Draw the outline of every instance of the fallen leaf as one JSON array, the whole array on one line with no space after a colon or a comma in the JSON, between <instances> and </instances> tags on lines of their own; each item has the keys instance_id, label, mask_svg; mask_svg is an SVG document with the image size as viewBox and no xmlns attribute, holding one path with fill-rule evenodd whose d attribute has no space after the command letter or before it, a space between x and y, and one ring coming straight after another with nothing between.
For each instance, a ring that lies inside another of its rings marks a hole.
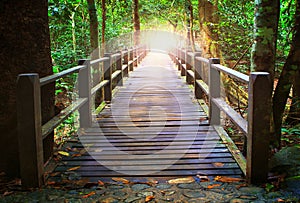
<instances>
[{"instance_id":1,"label":"fallen leaf","mask_svg":"<svg viewBox=\"0 0 300 203\"><path fill-rule=\"evenodd\" d=\"M106 184L100 180L98 180L98 185L103 186Z\"/></svg>"},{"instance_id":2,"label":"fallen leaf","mask_svg":"<svg viewBox=\"0 0 300 203\"><path fill-rule=\"evenodd\" d=\"M102 149L95 149L94 152L102 152L104 150Z\"/></svg>"},{"instance_id":3,"label":"fallen leaf","mask_svg":"<svg viewBox=\"0 0 300 203\"><path fill-rule=\"evenodd\" d=\"M209 182L210 180L207 176L199 175L196 176L200 179L201 182Z\"/></svg>"},{"instance_id":4,"label":"fallen leaf","mask_svg":"<svg viewBox=\"0 0 300 203\"><path fill-rule=\"evenodd\" d=\"M82 148L84 149L82 149L78 152L82 155L86 153L87 152L86 149Z\"/></svg>"},{"instance_id":5,"label":"fallen leaf","mask_svg":"<svg viewBox=\"0 0 300 203\"><path fill-rule=\"evenodd\" d=\"M247 184L239 184L241 185L237 185L236 188L239 189L242 187L247 187Z\"/></svg>"},{"instance_id":6,"label":"fallen leaf","mask_svg":"<svg viewBox=\"0 0 300 203\"><path fill-rule=\"evenodd\" d=\"M80 157L82 155L80 154L73 154L72 157Z\"/></svg>"},{"instance_id":7,"label":"fallen leaf","mask_svg":"<svg viewBox=\"0 0 300 203\"><path fill-rule=\"evenodd\" d=\"M54 181L47 181L46 185L55 185L57 183Z\"/></svg>"},{"instance_id":8,"label":"fallen leaf","mask_svg":"<svg viewBox=\"0 0 300 203\"><path fill-rule=\"evenodd\" d=\"M53 172L55 173L51 173L50 176L53 177L61 174L61 172Z\"/></svg>"},{"instance_id":9,"label":"fallen leaf","mask_svg":"<svg viewBox=\"0 0 300 203\"><path fill-rule=\"evenodd\" d=\"M7 196L12 194L14 192L12 191L5 191L3 194L3 196Z\"/></svg>"},{"instance_id":10,"label":"fallen leaf","mask_svg":"<svg viewBox=\"0 0 300 203\"><path fill-rule=\"evenodd\" d=\"M211 164L215 167L223 167L224 165L225 164L220 162L216 162Z\"/></svg>"},{"instance_id":11,"label":"fallen leaf","mask_svg":"<svg viewBox=\"0 0 300 203\"><path fill-rule=\"evenodd\" d=\"M189 177L185 178L180 178L168 180L168 183L171 184L176 184L187 183L191 183L195 181L193 177Z\"/></svg>"},{"instance_id":12,"label":"fallen leaf","mask_svg":"<svg viewBox=\"0 0 300 203\"><path fill-rule=\"evenodd\" d=\"M215 179L215 181L222 182L230 183L231 182L240 182L244 180L240 178L229 177L221 176L216 176Z\"/></svg>"},{"instance_id":13,"label":"fallen leaf","mask_svg":"<svg viewBox=\"0 0 300 203\"><path fill-rule=\"evenodd\" d=\"M155 198L154 196L148 196L145 198L145 202L148 202Z\"/></svg>"},{"instance_id":14,"label":"fallen leaf","mask_svg":"<svg viewBox=\"0 0 300 203\"><path fill-rule=\"evenodd\" d=\"M116 182L123 182L121 183L126 184L130 183L130 181L126 179L122 178L112 178L112 180L114 180Z\"/></svg>"},{"instance_id":15,"label":"fallen leaf","mask_svg":"<svg viewBox=\"0 0 300 203\"><path fill-rule=\"evenodd\" d=\"M95 193L97 192L93 191L81 197L83 198L87 198L91 196L97 194Z\"/></svg>"},{"instance_id":16,"label":"fallen leaf","mask_svg":"<svg viewBox=\"0 0 300 203\"><path fill-rule=\"evenodd\" d=\"M82 166L78 166L70 168L66 171L74 171L80 168Z\"/></svg>"},{"instance_id":17,"label":"fallen leaf","mask_svg":"<svg viewBox=\"0 0 300 203\"><path fill-rule=\"evenodd\" d=\"M221 186L221 184L215 184L211 185L208 185L207 188L209 189L213 189L213 188Z\"/></svg>"},{"instance_id":18,"label":"fallen leaf","mask_svg":"<svg viewBox=\"0 0 300 203\"><path fill-rule=\"evenodd\" d=\"M69 156L71 155L67 152L63 151L58 151L58 154L65 156Z\"/></svg>"},{"instance_id":19,"label":"fallen leaf","mask_svg":"<svg viewBox=\"0 0 300 203\"><path fill-rule=\"evenodd\" d=\"M286 201L280 198L279 199L278 197L277 202L284 202Z\"/></svg>"}]
</instances>

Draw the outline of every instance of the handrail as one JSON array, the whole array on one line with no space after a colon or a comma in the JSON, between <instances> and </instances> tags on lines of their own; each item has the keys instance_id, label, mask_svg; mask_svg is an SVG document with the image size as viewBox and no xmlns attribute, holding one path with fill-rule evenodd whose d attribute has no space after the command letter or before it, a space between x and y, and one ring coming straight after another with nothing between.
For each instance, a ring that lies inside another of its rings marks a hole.
<instances>
[{"instance_id":1,"label":"handrail","mask_svg":"<svg viewBox=\"0 0 300 203\"><path fill-rule=\"evenodd\" d=\"M244 163L245 159L239 151L240 156L236 156L236 147L229 147L230 150L240 166L243 172L246 172L247 181L251 183L258 183L266 181L268 170L268 153L270 130L270 104L272 88L269 81L270 79L269 74L265 72L252 72L249 76L224 66L220 65L220 60L212 58L208 59L201 57L199 53L193 53L179 48L172 50L171 57L177 65L180 72L181 76L186 76L186 83L194 85L194 91L196 99L202 99L205 94L209 99L209 120L211 125L221 125L220 121L221 111L225 113L228 118L240 129L247 138L247 163ZM221 72L243 83L248 85L248 119L246 120L241 117L221 96ZM209 79L207 85L204 81L201 74L205 63L208 67ZM230 137L221 135L222 139L227 142ZM235 145L232 141L231 146Z\"/></svg>"},{"instance_id":2,"label":"handrail","mask_svg":"<svg viewBox=\"0 0 300 203\"><path fill-rule=\"evenodd\" d=\"M64 77L73 73L79 72L80 70L81 69L85 67L86 66L80 65L75 67L74 67L63 71L52 75L41 78L40 79L40 85L43 86L52 82L56 81L56 80Z\"/></svg>"},{"instance_id":3,"label":"handrail","mask_svg":"<svg viewBox=\"0 0 300 203\"><path fill-rule=\"evenodd\" d=\"M40 187L43 183L44 164L43 153L43 140L74 111L79 110L80 122L80 128L87 128L92 126L92 113L91 109L92 103L92 96L99 90L104 91L104 100L109 103L112 98L112 92L115 83L122 86L124 77L128 76L129 71L132 71L139 61L146 56L146 51L145 46L139 46L127 50L123 50L113 54L105 54L105 57L93 60L79 60L79 65L59 73L41 78L36 73L20 74L17 81L18 128L18 132L20 164L20 170L22 182L22 187L26 188L35 187ZM43 125L41 122L41 96L40 91L41 87L73 73L78 73L78 82L79 98L66 108ZM93 87L91 85L91 66L99 63L103 63L103 80ZM116 71L113 72L112 64L116 64ZM28 163L31 163L31 167L27 167ZM28 151L29 148L33 150Z\"/></svg>"}]
</instances>

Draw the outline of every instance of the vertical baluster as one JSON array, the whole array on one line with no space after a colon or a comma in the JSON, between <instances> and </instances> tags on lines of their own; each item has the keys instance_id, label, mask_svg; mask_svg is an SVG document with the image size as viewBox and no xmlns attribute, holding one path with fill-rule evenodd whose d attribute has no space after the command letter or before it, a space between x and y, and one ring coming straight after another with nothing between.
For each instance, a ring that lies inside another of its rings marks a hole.
<instances>
[{"instance_id":1,"label":"vertical baluster","mask_svg":"<svg viewBox=\"0 0 300 203\"><path fill-rule=\"evenodd\" d=\"M112 85L113 87L112 80L112 60L111 53L106 53L105 52L104 57L108 57L108 60L105 60L104 63L104 80L108 80L110 82L104 88L104 99L106 102L110 102L112 98Z\"/></svg>"},{"instance_id":2,"label":"vertical baluster","mask_svg":"<svg viewBox=\"0 0 300 203\"><path fill-rule=\"evenodd\" d=\"M195 76L194 81L194 86L195 98L197 99L201 99L203 94L203 92L200 86L198 85L197 80L200 80L201 78L202 62L196 59L196 57L201 56L201 52L195 52L193 60L194 61L193 65L194 63L194 72Z\"/></svg>"}]
</instances>

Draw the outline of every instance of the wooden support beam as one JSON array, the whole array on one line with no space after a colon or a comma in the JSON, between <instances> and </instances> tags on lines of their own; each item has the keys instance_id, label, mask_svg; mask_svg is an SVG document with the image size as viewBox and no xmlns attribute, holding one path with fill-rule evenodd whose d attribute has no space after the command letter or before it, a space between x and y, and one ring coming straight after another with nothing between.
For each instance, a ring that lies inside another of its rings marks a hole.
<instances>
[{"instance_id":1,"label":"wooden support beam","mask_svg":"<svg viewBox=\"0 0 300 203\"><path fill-rule=\"evenodd\" d=\"M188 72L192 70L193 64L192 57L193 59L193 53L191 51L187 51L186 54L186 83L189 84L193 84L194 80L194 79L191 74L188 74Z\"/></svg>"},{"instance_id":2,"label":"wooden support beam","mask_svg":"<svg viewBox=\"0 0 300 203\"><path fill-rule=\"evenodd\" d=\"M121 71L119 75L117 77L117 84L118 86L122 86L123 84L123 75L122 66L123 56L122 51L118 52L120 53L120 56L117 57L116 62L116 69L117 71Z\"/></svg>"},{"instance_id":3,"label":"wooden support beam","mask_svg":"<svg viewBox=\"0 0 300 203\"><path fill-rule=\"evenodd\" d=\"M125 53L124 51L122 57L123 55L123 67L126 66L128 67L124 68L123 69L123 77L128 77L129 67L128 68L129 56L129 51L127 50L125 50Z\"/></svg>"},{"instance_id":4,"label":"wooden support beam","mask_svg":"<svg viewBox=\"0 0 300 203\"><path fill-rule=\"evenodd\" d=\"M85 65L85 68L80 69L78 77L78 81L79 95L80 98L86 98L87 100L88 101L79 108L80 118L80 127L82 128L86 128L90 127L92 123L91 110L92 103L91 100L91 71L90 60L82 59L78 61L79 66L80 65Z\"/></svg>"},{"instance_id":5,"label":"wooden support beam","mask_svg":"<svg viewBox=\"0 0 300 203\"><path fill-rule=\"evenodd\" d=\"M109 82L109 84L104 87L104 99L106 102L110 102L112 99L112 85L113 87L112 80L112 62L111 53L105 53L104 56L110 58L104 62L104 80L108 80Z\"/></svg>"},{"instance_id":6,"label":"wooden support beam","mask_svg":"<svg viewBox=\"0 0 300 203\"><path fill-rule=\"evenodd\" d=\"M41 187L44 181L43 178L44 169L43 150L43 146L41 127L41 109L40 86L39 78L38 74L31 73L33 74L19 74L17 81L17 125L19 148L20 167L20 171L22 183L22 188L26 188Z\"/></svg>"},{"instance_id":7,"label":"wooden support beam","mask_svg":"<svg viewBox=\"0 0 300 203\"><path fill-rule=\"evenodd\" d=\"M248 98L249 96L248 107L248 128L247 151L247 173L246 177L248 182L254 184L264 183L267 180L268 168L269 142L270 138L271 98L272 90L269 73L263 72L253 72L250 76Z\"/></svg>"},{"instance_id":8,"label":"wooden support beam","mask_svg":"<svg viewBox=\"0 0 300 203\"><path fill-rule=\"evenodd\" d=\"M220 72L212 67L212 64L220 64L220 59L216 58L210 58L209 61L209 94L210 92L209 101L210 105L209 106L209 120L211 125L220 125L220 110L217 105L213 102L213 98L219 98L220 96L220 87L221 83L220 80L221 80L220 76Z\"/></svg>"},{"instance_id":9,"label":"wooden support beam","mask_svg":"<svg viewBox=\"0 0 300 203\"><path fill-rule=\"evenodd\" d=\"M198 85L197 80L201 80L201 76L202 62L196 59L196 57L201 56L201 52L195 52L193 59L194 73L194 90L195 98L198 99L202 99L203 92L201 87Z\"/></svg>"}]
</instances>

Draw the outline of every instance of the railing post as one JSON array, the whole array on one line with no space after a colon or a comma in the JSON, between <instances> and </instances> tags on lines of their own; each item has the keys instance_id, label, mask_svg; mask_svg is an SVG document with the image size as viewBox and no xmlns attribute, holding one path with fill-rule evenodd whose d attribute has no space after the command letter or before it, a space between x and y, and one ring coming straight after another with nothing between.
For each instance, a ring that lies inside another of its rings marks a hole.
<instances>
[{"instance_id":1,"label":"railing post","mask_svg":"<svg viewBox=\"0 0 300 203\"><path fill-rule=\"evenodd\" d=\"M128 77L129 68L128 65L129 59L129 55L128 57L129 51L127 50L125 50L125 53L123 55L123 65L124 65L128 66L124 69L123 77Z\"/></svg>"},{"instance_id":2,"label":"railing post","mask_svg":"<svg viewBox=\"0 0 300 203\"><path fill-rule=\"evenodd\" d=\"M194 81L194 88L195 98L197 99L201 99L203 94L203 92L201 88L197 83L198 82L196 81L201 79L201 73L200 75L202 68L202 62L196 59L196 57L197 57L201 56L201 52L195 52L193 59L194 63L193 62L194 66L194 72L195 76Z\"/></svg>"},{"instance_id":3,"label":"railing post","mask_svg":"<svg viewBox=\"0 0 300 203\"><path fill-rule=\"evenodd\" d=\"M122 56L123 54L121 50L120 52L119 50L120 56L119 55L116 61L116 70L118 70L122 72L118 75L117 80L117 84L118 86L122 86L123 84L123 78L122 63L123 56Z\"/></svg>"},{"instance_id":4,"label":"railing post","mask_svg":"<svg viewBox=\"0 0 300 203\"><path fill-rule=\"evenodd\" d=\"M87 128L91 126L92 124L92 118L91 113L92 115L91 108L92 105L91 100L91 73L90 60L82 59L81 58L78 62L79 65L85 65L86 67L81 69L79 72L78 79L79 97L82 98L87 98L87 102L84 104L79 108L80 118L80 128Z\"/></svg>"},{"instance_id":5,"label":"railing post","mask_svg":"<svg viewBox=\"0 0 300 203\"><path fill-rule=\"evenodd\" d=\"M263 72L252 72L249 79L248 106L248 125L247 148L247 163L246 174L248 183L257 184L266 182L267 178L268 170L268 160L269 148L270 132L271 98L272 90L269 73Z\"/></svg>"},{"instance_id":6,"label":"railing post","mask_svg":"<svg viewBox=\"0 0 300 203\"><path fill-rule=\"evenodd\" d=\"M133 66L136 67L137 67L138 62L137 53L137 49L139 48L135 47L133 49Z\"/></svg>"},{"instance_id":7,"label":"railing post","mask_svg":"<svg viewBox=\"0 0 300 203\"><path fill-rule=\"evenodd\" d=\"M110 82L104 88L104 99L106 102L110 102L112 98L112 66L112 60L111 53L105 53L104 56L109 58L108 60L104 61L104 80L108 80Z\"/></svg>"},{"instance_id":8,"label":"railing post","mask_svg":"<svg viewBox=\"0 0 300 203\"><path fill-rule=\"evenodd\" d=\"M43 182L44 165L43 154L43 144L41 129L41 109L40 86L39 78L38 74L19 74L17 81L17 127L19 147L20 171L21 179L22 183L22 187L27 188L38 187L42 186Z\"/></svg>"},{"instance_id":9,"label":"railing post","mask_svg":"<svg viewBox=\"0 0 300 203\"><path fill-rule=\"evenodd\" d=\"M216 58L210 58L209 61L209 104L209 117L210 125L220 125L220 110L217 105L213 102L213 98L217 98L220 97L220 84L221 86L220 80L221 80L219 71L212 67L213 64L220 64L220 59Z\"/></svg>"},{"instance_id":10,"label":"railing post","mask_svg":"<svg viewBox=\"0 0 300 203\"><path fill-rule=\"evenodd\" d=\"M134 59L133 53L133 49L129 49L129 53L128 51L129 57L129 64L130 62L129 67L129 72L132 71L133 71L134 67L133 59Z\"/></svg>"},{"instance_id":11,"label":"railing post","mask_svg":"<svg viewBox=\"0 0 300 203\"><path fill-rule=\"evenodd\" d=\"M185 59L186 53L185 55L186 51L186 50L181 49L180 51L180 55L181 65L180 64L181 68L180 66L181 73L181 76L186 76L186 72L184 67L183 69L183 64L186 64L186 57Z\"/></svg>"},{"instance_id":12,"label":"railing post","mask_svg":"<svg viewBox=\"0 0 300 203\"><path fill-rule=\"evenodd\" d=\"M188 70L192 70L192 56L189 54L192 54L192 52L187 50L186 53L186 74L185 72L186 78L186 83L188 84L192 84L193 82L193 78L189 73L188 75Z\"/></svg>"}]
</instances>

